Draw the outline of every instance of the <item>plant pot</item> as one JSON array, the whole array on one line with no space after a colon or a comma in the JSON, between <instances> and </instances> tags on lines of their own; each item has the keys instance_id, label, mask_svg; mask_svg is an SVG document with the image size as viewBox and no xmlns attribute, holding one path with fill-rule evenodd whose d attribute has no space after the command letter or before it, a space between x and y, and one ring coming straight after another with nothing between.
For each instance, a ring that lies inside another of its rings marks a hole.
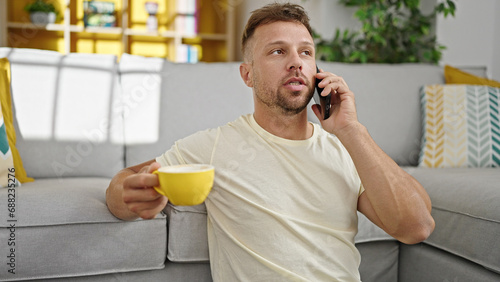
<instances>
[{"instance_id":1,"label":"plant pot","mask_svg":"<svg viewBox=\"0 0 500 282\"><path fill-rule=\"evenodd\" d=\"M48 13L44 12L34 12L30 13L30 19L33 24L40 25L44 25L54 23L56 18L56 14L53 12Z\"/></svg>"}]
</instances>

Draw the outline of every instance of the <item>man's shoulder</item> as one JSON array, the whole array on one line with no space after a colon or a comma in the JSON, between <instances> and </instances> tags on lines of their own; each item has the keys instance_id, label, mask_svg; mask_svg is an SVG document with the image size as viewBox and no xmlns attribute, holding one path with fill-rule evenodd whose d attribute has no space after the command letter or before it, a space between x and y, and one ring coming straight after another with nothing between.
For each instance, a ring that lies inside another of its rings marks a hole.
<instances>
[{"instance_id":1,"label":"man's shoulder","mask_svg":"<svg viewBox=\"0 0 500 282\"><path fill-rule=\"evenodd\" d=\"M210 128L196 132L184 138L177 141L177 143L186 144L186 143L203 144L216 142L216 141L221 133L228 134L233 132L237 132L249 127L248 116L250 115L242 115L235 120L227 123L223 125L216 127Z\"/></svg>"},{"instance_id":2,"label":"man's shoulder","mask_svg":"<svg viewBox=\"0 0 500 282\"><path fill-rule=\"evenodd\" d=\"M237 134L235 135L246 134L252 128L251 121L251 114L246 114L248 115L242 115L233 121L226 124L217 128L217 130L221 131L222 133L229 134Z\"/></svg>"},{"instance_id":3,"label":"man's shoulder","mask_svg":"<svg viewBox=\"0 0 500 282\"><path fill-rule=\"evenodd\" d=\"M340 143L340 141L337 137L337 136L331 133L330 133L324 129L323 128L320 124L313 122L310 123L314 126L314 131L319 133L316 135L318 139L325 139L330 141L331 142L336 143Z\"/></svg>"}]
</instances>

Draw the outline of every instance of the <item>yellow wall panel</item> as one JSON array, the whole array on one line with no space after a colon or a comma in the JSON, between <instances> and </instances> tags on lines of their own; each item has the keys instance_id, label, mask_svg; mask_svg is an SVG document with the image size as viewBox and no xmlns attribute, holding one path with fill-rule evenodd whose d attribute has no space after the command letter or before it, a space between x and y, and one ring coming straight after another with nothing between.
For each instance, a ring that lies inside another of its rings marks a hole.
<instances>
[{"instance_id":1,"label":"yellow wall panel","mask_svg":"<svg viewBox=\"0 0 500 282\"><path fill-rule=\"evenodd\" d=\"M120 56L122 52L121 43L114 40L101 40L103 39L98 40L90 38L78 38L75 42L73 49L77 52L82 53L91 53L108 54L112 54L118 56Z\"/></svg>"},{"instance_id":2,"label":"yellow wall panel","mask_svg":"<svg viewBox=\"0 0 500 282\"><path fill-rule=\"evenodd\" d=\"M158 11L156 16L158 21L158 29L161 33L161 31L169 30L173 30L174 26L175 6L175 0L165 0L163 1L154 1L158 3ZM132 28L140 30L146 30L146 24L148 16L149 16L145 8L145 3L151 0L130 0L129 9L129 28Z\"/></svg>"},{"instance_id":3,"label":"yellow wall panel","mask_svg":"<svg viewBox=\"0 0 500 282\"><path fill-rule=\"evenodd\" d=\"M8 46L18 48L31 48L51 50L60 52L64 52L64 40L62 36L62 32L58 32L32 29L16 29L9 32L8 37Z\"/></svg>"},{"instance_id":4,"label":"yellow wall panel","mask_svg":"<svg viewBox=\"0 0 500 282\"><path fill-rule=\"evenodd\" d=\"M130 48L130 53L136 55L144 56L149 57L159 57L163 58L167 57L168 51L167 45L162 42L149 42L139 41L135 41L131 43Z\"/></svg>"},{"instance_id":5,"label":"yellow wall panel","mask_svg":"<svg viewBox=\"0 0 500 282\"><path fill-rule=\"evenodd\" d=\"M233 1L229 0L231 2L227 3L219 0L205 0L199 4L199 33L223 33L227 30L225 24L228 17L228 9L234 8L230 6Z\"/></svg>"}]
</instances>

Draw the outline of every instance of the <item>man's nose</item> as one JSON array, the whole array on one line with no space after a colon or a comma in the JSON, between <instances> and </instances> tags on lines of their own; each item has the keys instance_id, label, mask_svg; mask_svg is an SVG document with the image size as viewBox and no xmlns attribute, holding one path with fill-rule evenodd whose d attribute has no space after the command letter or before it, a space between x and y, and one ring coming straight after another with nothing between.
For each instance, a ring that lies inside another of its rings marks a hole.
<instances>
[{"instance_id":1,"label":"man's nose","mask_svg":"<svg viewBox=\"0 0 500 282\"><path fill-rule=\"evenodd\" d=\"M290 70L298 70L296 69L301 70L302 70L302 66L300 65L291 65L289 69Z\"/></svg>"},{"instance_id":2,"label":"man's nose","mask_svg":"<svg viewBox=\"0 0 500 282\"><path fill-rule=\"evenodd\" d=\"M288 70L302 70L302 61L299 56L298 54L294 54L290 59L288 66Z\"/></svg>"}]
</instances>

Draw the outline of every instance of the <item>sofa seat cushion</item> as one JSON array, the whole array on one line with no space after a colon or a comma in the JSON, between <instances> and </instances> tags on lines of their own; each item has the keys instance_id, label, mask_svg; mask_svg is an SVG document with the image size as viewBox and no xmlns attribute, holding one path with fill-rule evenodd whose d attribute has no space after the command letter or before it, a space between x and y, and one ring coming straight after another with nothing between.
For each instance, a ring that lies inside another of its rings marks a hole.
<instances>
[{"instance_id":1,"label":"sofa seat cushion","mask_svg":"<svg viewBox=\"0 0 500 282\"><path fill-rule=\"evenodd\" d=\"M443 169L421 168L406 169L424 186L431 198L433 208L432 213L437 226L425 243L467 259L494 271L500 273L500 244L498 238L500 231L500 168L455 168Z\"/></svg>"},{"instance_id":2,"label":"sofa seat cushion","mask_svg":"<svg viewBox=\"0 0 500 282\"><path fill-rule=\"evenodd\" d=\"M209 254L207 234L207 213L205 204L194 206L176 206L169 203L165 209L168 219L168 252L167 257L170 261L177 262L209 262ZM366 243L378 241L383 241L388 242L396 240L370 221L362 214L358 212L358 233L355 238L355 243Z\"/></svg>"},{"instance_id":3,"label":"sofa seat cushion","mask_svg":"<svg viewBox=\"0 0 500 282\"><path fill-rule=\"evenodd\" d=\"M460 282L465 281L496 282L500 281L500 275L466 259L454 255L423 243L413 246L401 245L399 253L400 258L398 263L399 271L399 281L410 282L434 281L439 282ZM384 280L374 280L377 281L386 281Z\"/></svg>"},{"instance_id":4,"label":"sofa seat cushion","mask_svg":"<svg viewBox=\"0 0 500 282\"><path fill-rule=\"evenodd\" d=\"M106 178L68 178L64 179L39 179L34 182L26 183L14 190L0 189L0 243L0 253L5 255L0 256L0 279L16 280L61 277L69 277L163 268L166 257L166 217L162 213L152 220L123 221L114 217L107 208L105 201L105 192L110 180ZM15 268L15 275L7 272L10 268ZM9 205L16 208L7 212ZM7 242L14 242L9 246Z\"/></svg>"},{"instance_id":5,"label":"sofa seat cushion","mask_svg":"<svg viewBox=\"0 0 500 282\"><path fill-rule=\"evenodd\" d=\"M385 241L362 243L356 243L356 246L361 255L361 262L359 268L361 279L364 282L368 282L370 281L377 282L381 281L386 282L398 282L398 276L399 254L400 244L398 241L392 240L394 241Z\"/></svg>"},{"instance_id":6,"label":"sofa seat cushion","mask_svg":"<svg viewBox=\"0 0 500 282\"><path fill-rule=\"evenodd\" d=\"M164 210L168 218L168 252L167 257L170 261L177 262L209 262L207 227L207 212L204 204L193 206L176 206L169 203Z\"/></svg>"}]
</instances>

